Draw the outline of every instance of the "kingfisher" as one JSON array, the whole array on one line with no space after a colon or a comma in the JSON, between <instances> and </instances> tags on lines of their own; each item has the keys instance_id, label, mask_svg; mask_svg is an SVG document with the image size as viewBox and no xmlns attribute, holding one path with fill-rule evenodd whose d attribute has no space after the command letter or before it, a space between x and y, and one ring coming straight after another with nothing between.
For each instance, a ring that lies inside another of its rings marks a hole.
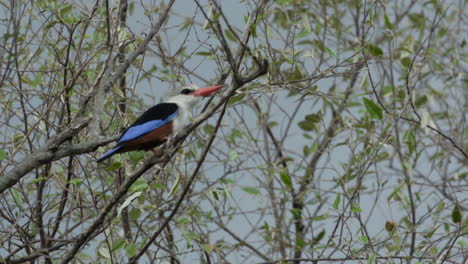
<instances>
[{"instance_id":1,"label":"kingfisher","mask_svg":"<svg viewBox=\"0 0 468 264\"><path fill-rule=\"evenodd\" d=\"M201 98L211 95L225 85L219 85L201 88L198 88L196 85L190 84L179 89L180 92L176 95L171 97L165 102L156 105L150 108L146 111L133 123L125 130L117 141L117 145L112 149L108 151L100 158L96 161L99 163L111 157L115 154L138 150L151 150L167 141L171 135L181 130L185 125L194 106L199 102Z\"/></svg>"}]
</instances>

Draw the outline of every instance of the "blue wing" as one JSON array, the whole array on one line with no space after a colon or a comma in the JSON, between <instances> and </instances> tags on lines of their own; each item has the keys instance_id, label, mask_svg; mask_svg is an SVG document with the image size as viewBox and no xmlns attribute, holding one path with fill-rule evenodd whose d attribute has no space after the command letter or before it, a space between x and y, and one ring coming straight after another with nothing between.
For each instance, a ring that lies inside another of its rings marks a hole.
<instances>
[{"instance_id":1,"label":"blue wing","mask_svg":"<svg viewBox=\"0 0 468 264\"><path fill-rule=\"evenodd\" d=\"M170 115L166 118L161 120L162 119L147 121L147 122L129 127L122 135L118 141L117 144L121 144L125 142L129 141L144 135L166 124L172 120L177 116L178 111L177 111Z\"/></svg>"},{"instance_id":2,"label":"blue wing","mask_svg":"<svg viewBox=\"0 0 468 264\"><path fill-rule=\"evenodd\" d=\"M116 151L117 151L124 146L121 145L119 146L118 146L106 152L102 157L97 160L97 163L99 163L109 158L114 155Z\"/></svg>"}]
</instances>

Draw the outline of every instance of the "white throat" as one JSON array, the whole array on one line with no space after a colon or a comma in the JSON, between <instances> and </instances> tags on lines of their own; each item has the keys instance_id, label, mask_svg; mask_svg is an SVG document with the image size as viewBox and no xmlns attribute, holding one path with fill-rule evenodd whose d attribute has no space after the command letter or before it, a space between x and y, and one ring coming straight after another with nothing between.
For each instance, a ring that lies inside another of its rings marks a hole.
<instances>
[{"instance_id":1,"label":"white throat","mask_svg":"<svg viewBox=\"0 0 468 264\"><path fill-rule=\"evenodd\" d=\"M177 104L178 108L178 113L176 117L174 118L173 123L173 133L177 132L184 128L184 127L191 116L191 112L193 108L197 103L200 99L200 98L190 95L178 95L171 97L166 101L169 103L173 103Z\"/></svg>"}]
</instances>

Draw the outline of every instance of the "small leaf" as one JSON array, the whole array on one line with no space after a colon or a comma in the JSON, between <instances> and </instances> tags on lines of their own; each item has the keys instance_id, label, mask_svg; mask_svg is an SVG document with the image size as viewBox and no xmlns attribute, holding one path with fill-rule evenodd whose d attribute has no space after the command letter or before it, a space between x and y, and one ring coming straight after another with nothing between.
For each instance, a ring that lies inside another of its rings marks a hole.
<instances>
[{"instance_id":1,"label":"small leaf","mask_svg":"<svg viewBox=\"0 0 468 264\"><path fill-rule=\"evenodd\" d=\"M112 171L116 170L121 167L122 163L121 165L121 162L114 162L105 169L107 171Z\"/></svg>"},{"instance_id":2,"label":"small leaf","mask_svg":"<svg viewBox=\"0 0 468 264\"><path fill-rule=\"evenodd\" d=\"M151 184L151 188L161 189L162 190L166 190L167 188L167 187L159 183L153 183L155 184Z\"/></svg>"},{"instance_id":3,"label":"small leaf","mask_svg":"<svg viewBox=\"0 0 468 264\"><path fill-rule=\"evenodd\" d=\"M331 49L327 47L324 47L326 52L331 56L337 58L338 58L336 54Z\"/></svg>"},{"instance_id":4,"label":"small leaf","mask_svg":"<svg viewBox=\"0 0 468 264\"><path fill-rule=\"evenodd\" d=\"M228 160L230 161L234 161L238 159L238 152L232 149L230 149L228 155Z\"/></svg>"},{"instance_id":5,"label":"small leaf","mask_svg":"<svg viewBox=\"0 0 468 264\"><path fill-rule=\"evenodd\" d=\"M341 196L339 192L336 196L335 200L333 204L333 208L336 210L338 210L340 202L341 202Z\"/></svg>"},{"instance_id":6,"label":"small leaf","mask_svg":"<svg viewBox=\"0 0 468 264\"><path fill-rule=\"evenodd\" d=\"M35 179L30 182L29 183L29 184L33 184L41 181L47 180L48 179L44 177L40 177L40 178Z\"/></svg>"},{"instance_id":7,"label":"small leaf","mask_svg":"<svg viewBox=\"0 0 468 264\"><path fill-rule=\"evenodd\" d=\"M383 54L382 48L381 50L378 46L377 46L373 44L368 43L367 46L368 51L374 56L382 56Z\"/></svg>"},{"instance_id":8,"label":"small leaf","mask_svg":"<svg viewBox=\"0 0 468 264\"><path fill-rule=\"evenodd\" d=\"M420 125L422 129L423 127L423 129L427 127L431 120L431 117L429 113L426 109L423 109L421 114L422 116L421 120L421 124Z\"/></svg>"},{"instance_id":9,"label":"small leaf","mask_svg":"<svg viewBox=\"0 0 468 264\"><path fill-rule=\"evenodd\" d=\"M211 52L201 51L200 52L196 52L195 55L204 56L209 56L213 54Z\"/></svg>"},{"instance_id":10,"label":"small leaf","mask_svg":"<svg viewBox=\"0 0 468 264\"><path fill-rule=\"evenodd\" d=\"M368 243L369 241L368 237L365 235L362 236L361 237L360 235L359 240L364 243Z\"/></svg>"},{"instance_id":11,"label":"small leaf","mask_svg":"<svg viewBox=\"0 0 468 264\"><path fill-rule=\"evenodd\" d=\"M142 193L143 192L137 192L131 195L132 196L127 197L120 207L118 208L117 212L119 217L123 209L127 207L133 200L139 197Z\"/></svg>"},{"instance_id":12,"label":"small leaf","mask_svg":"<svg viewBox=\"0 0 468 264\"><path fill-rule=\"evenodd\" d=\"M145 152L141 151L133 151L128 154L130 159L131 160L133 165L135 165L144 158Z\"/></svg>"},{"instance_id":13,"label":"small leaf","mask_svg":"<svg viewBox=\"0 0 468 264\"><path fill-rule=\"evenodd\" d=\"M139 192L144 190L148 188L149 186L145 180L143 179L139 179L133 183L129 190L131 192Z\"/></svg>"},{"instance_id":14,"label":"small leaf","mask_svg":"<svg viewBox=\"0 0 468 264\"><path fill-rule=\"evenodd\" d=\"M394 222L390 221L386 221L385 228L388 232L392 232L394 231L396 226Z\"/></svg>"},{"instance_id":15,"label":"small leaf","mask_svg":"<svg viewBox=\"0 0 468 264\"><path fill-rule=\"evenodd\" d=\"M206 133L210 135L214 133L215 129L216 128L212 125L208 124L206 124L203 128Z\"/></svg>"},{"instance_id":16,"label":"small leaf","mask_svg":"<svg viewBox=\"0 0 468 264\"><path fill-rule=\"evenodd\" d=\"M326 215L322 215L316 216L311 218L312 221L322 221L327 219L328 217L328 215L324 214Z\"/></svg>"},{"instance_id":17,"label":"small leaf","mask_svg":"<svg viewBox=\"0 0 468 264\"><path fill-rule=\"evenodd\" d=\"M302 130L307 131L314 131L316 129L315 122L313 122L305 120L306 121L302 121L298 123L298 125Z\"/></svg>"},{"instance_id":18,"label":"small leaf","mask_svg":"<svg viewBox=\"0 0 468 264\"><path fill-rule=\"evenodd\" d=\"M258 189L251 187L245 187L241 189L247 193L254 195L260 195L261 193Z\"/></svg>"},{"instance_id":19,"label":"small leaf","mask_svg":"<svg viewBox=\"0 0 468 264\"><path fill-rule=\"evenodd\" d=\"M15 188L12 188L11 191L12 194L15 202L21 209L23 205L23 200L22 200L20 192Z\"/></svg>"},{"instance_id":20,"label":"small leaf","mask_svg":"<svg viewBox=\"0 0 468 264\"><path fill-rule=\"evenodd\" d=\"M302 38L307 36L311 33L309 31L305 30L302 31L294 36L295 39Z\"/></svg>"},{"instance_id":21,"label":"small leaf","mask_svg":"<svg viewBox=\"0 0 468 264\"><path fill-rule=\"evenodd\" d=\"M468 242L461 240L463 241L459 241L456 243L462 247L468 248Z\"/></svg>"},{"instance_id":22,"label":"small leaf","mask_svg":"<svg viewBox=\"0 0 468 264\"><path fill-rule=\"evenodd\" d=\"M174 194L178 187L180 183L181 175L182 174L178 174L178 175L175 182L171 188L169 193L167 197L168 200L173 194Z\"/></svg>"},{"instance_id":23,"label":"small leaf","mask_svg":"<svg viewBox=\"0 0 468 264\"><path fill-rule=\"evenodd\" d=\"M251 33L254 39L255 38L257 37L256 23L252 23L252 24L250 27Z\"/></svg>"},{"instance_id":24,"label":"small leaf","mask_svg":"<svg viewBox=\"0 0 468 264\"><path fill-rule=\"evenodd\" d=\"M228 106L230 106L238 102L243 101L241 100L245 97L245 93L241 93L243 94L239 94L235 96L233 96L233 97L229 99Z\"/></svg>"},{"instance_id":25,"label":"small leaf","mask_svg":"<svg viewBox=\"0 0 468 264\"><path fill-rule=\"evenodd\" d=\"M409 154L412 154L414 151L416 147L416 137L413 131L406 131L403 137L404 141L408 148Z\"/></svg>"},{"instance_id":26,"label":"small leaf","mask_svg":"<svg viewBox=\"0 0 468 264\"><path fill-rule=\"evenodd\" d=\"M59 14L62 16L64 16L71 12L73 8L73 5L69 4L64 5L62 8L59 9Z\"/></svg>"},{"instance_id":27,"label":"small leaf","mask_svg":"<svg viewBox=\"0 0 468 264\"><path fill-rule=\"evenodd\" d=\"M387 29L392 30L393 30L393 26L388 16L385 14L384 17L384 21L387 28Z\"/></svg>"},{"instance_id":28,"label":"small leaf","mask_svg":"<svg viewBox=\"0 0 468 264\"><path fill-rule=\"evenodd\" d=\"M104 246L104 247L99 248L98 253L101 256L105 258L109 259L111 258L110 253L108 248Z\"/></svg>"},{"instance_id":29,"label":"small leaf","mask_svg":"<svg viewBox=\"0 0 468 264\"><path fill-rule=\"evenodd\" d=\"M380 120L383 118L383 113L381 108L375 103L371 100L367 98L363 97L363 101L366 109L372 118Z\"/></svg>"},{"instance_id":30,"label":"small leaf","mask_svg":"<svg viewBox=\"0 0 468 264\"><path fill-rule=\"evenodd\" d=\"M368 264L372 264L376 263L376 255L375 253L371 253L368 258Z\"/></svg>"},{"instance_id":31,"label":"small leaf","mask_svg":"<svg viewBox=\"0 0 468 264\"><path fill-rule=\"evenodd\" d=\"M0 150L0 161L6 158L8 153L6 151L2 150Z\"/></svg>"},{"instance_id":32,"label":"small leaf","mask_svg":"<svg viewBox=\"0 0 468 264\"><path fill-rule=\"evenodd\" d=\"M82 183L82 179L74 178L76 179L71 179L69 182L70 184L77 185L81 183Z\"/></svg>"},{"instance_id":33,"label":"small leaf","mask_svg":"<svg viewBox=\"0 0 468 264\"><path fill-rule=\"evenodd\" d=\"M227 38L232 41L234 42L238 41L237 40L233 32L229 29L225 29L224 32Z\"/></svg>"},{"instance_id":34,"label":"small leaf","mask_svg":"<svg viewBox=\"0 0 468 264\"><path fill-rule=\"evenodd\" d=\"M357 213L361 213L362 211L362 210L359 203L353 203L351 208L352 212Z\"/></svg>"},{"instance_id":35,"label":"small leaf","mask_svg":"<svg viewBox=\"0 0 468 264\"><path fill-rule=\"evenodd\" d=\"M462 217L461 210L458 204L456 204L452 211L451 218L452 216L452 221L455 223L460 223L462 219Z\"/></svg>"},{"instance_id":36,"label":"small leaf","mask_svg":"<svg viewBox=\"0 0 468 264\"><path fill-rule=\"evenodd\" d=\"M125 247L126 253L128 258L130 258L136 255L137 251L136 245L132 243L128 243Z\"/></svg>"},{"instance_id":37,"label":"small leaf","mask_svg":"<svg viewBox=\"0 0 468 264\"><path fill-rule=\"evenodd\" d=\"M308 121L316 123L320 122L321 118L321 115L319 114L310 114L305 116L305 120Z\"/></svg>"},{"instance_id":38,"label":"small leaf","mask_svg":"<svg viewBox=\"0 0 468 264\"><path fill-rule=\"evenodd\" d=\"M64 18L64 21L65 23L70 25L74 23L74 19L71 17L68 17Z\"/></svg>"},{"instance_id":39,"label":"small leaf","mask_svg":"<svg viewBox=\"0 0 468 264\"><path fill-rule=\"evenodd\" d=\"M129 213L129 217L131 221L134 221L138 219L141 215L141 210L137 208L132 208L132 209Z\"/></svg>"},{"instance_id":40,"label":"small leaf","mask_svg":"<svg viewBox=\"0 0 468 264\"><path fill-rule=\"evenodd\" d=\"M211 254L212 250L213 252L214 247L213 245L207 244L201 244L202 249L203 249L206 253Z\"/></svg>"},{"instance_id":41,"label":"small leaf","mask_svg":"<svg viewBox=\"0 0 468 264\"><path fill-rule=\"evenodd\" d=\"M411 64L412 61L411 58L407 57L404 57L400 59L400 62L404 67L409 68Z\"/></svg>"},{"instance_id":42,"label":"small leaf","mask_svg":"<svg viewBox=\"0 0 468 264\"><path fill-rule=\"evenodd\" d=\"M114 245L112 249L112 251L115 251L121 248L125 243L125 239L119 239Z\"/></svg>"},{"instance_id":43,"label":"small leaf","mask_svg":"<svg viewBox=\"0 0 468 264\"><path fill-rule=\"evenodd\" d=\"M292 185L292 181L290 175L285 171L281 171L280 173L280 177L282 181L286 186L291 187Z\"/></svg>"}]
</instances>

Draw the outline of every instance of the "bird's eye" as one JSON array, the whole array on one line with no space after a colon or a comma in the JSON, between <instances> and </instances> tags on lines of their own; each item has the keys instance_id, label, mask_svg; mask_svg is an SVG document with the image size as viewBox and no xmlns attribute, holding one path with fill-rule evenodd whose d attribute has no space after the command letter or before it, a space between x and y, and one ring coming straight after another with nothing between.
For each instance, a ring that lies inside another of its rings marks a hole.
<instances>
[{"instance_id":1,"label":"bird's eye","mask_svg":"<svg viewBox=\"0 0 468 264\"><path fill-rule=\"evenodd\" d=\"M193 90L188 89L183 89L183 91L182 89L180 93L186 95L187 95L193 92L191 91Z\"/></svg>"}]
</instances>

